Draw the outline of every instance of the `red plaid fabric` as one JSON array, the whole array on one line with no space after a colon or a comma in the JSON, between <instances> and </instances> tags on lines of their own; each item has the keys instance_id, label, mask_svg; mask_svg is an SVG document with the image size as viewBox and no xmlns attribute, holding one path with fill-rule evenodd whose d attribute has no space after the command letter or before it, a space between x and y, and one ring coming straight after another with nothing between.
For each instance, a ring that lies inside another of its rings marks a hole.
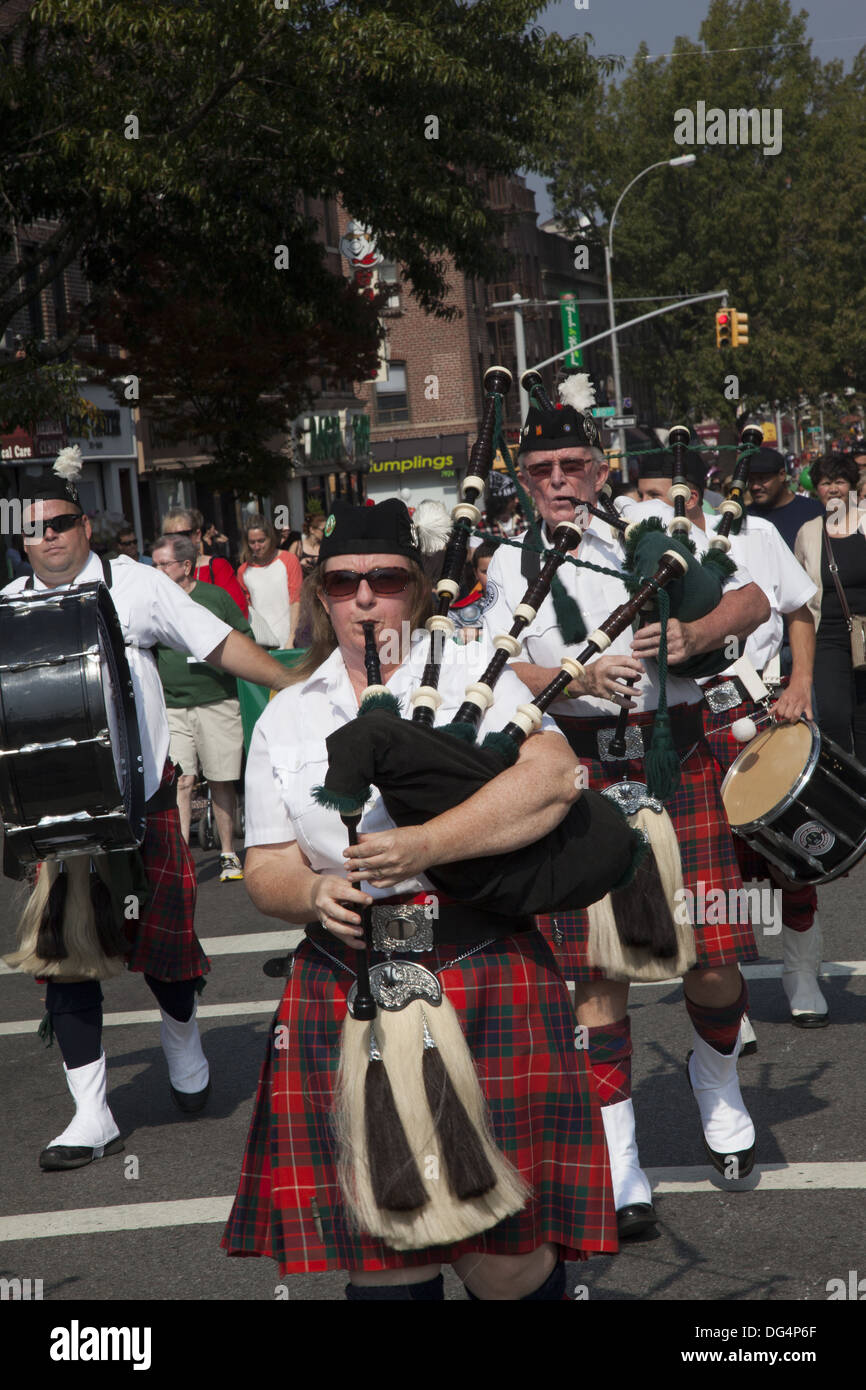
<instances>
[{"instance_id":1,"label":"red plaid fabric","mask_svg":"<svg viewBox=\"0 0 866 1390\"><path fill-rule=\"evenodd\" d=\"M695 1030L700 1037L719 1053L727 1056L732 1053L737 1042L743 1014L748 1010L748 990L746 980L742 979L740 993L736 1001L727 1005L712 1007L696 1003L685 993L685 1005Z\"/></svg>"},{"instance_id":2,"label":"red plaid fabric","mask_svg":"<svg viewBox=\"0 0 866 1390\"><path fill-rule=\"evenodd\" d=\"M667 806L679 843L684 885L697 899L699 882L707 895L716 890L727 892L743 889L733 839L722 807L714 761L705 742L701 741L682 765L680 787ZM551 942L559 967L566 979L586 982L603 978L602 972L587 963L588 919L585 910L538 917L536 921L545 938ZM694 926L698 967L710 967L758 958L750 923L705 923ZM591 789L601 790L624 777L638 781L646 781L643 760L613 763L582 759Z\"/></svg>"},{"instance_id":3,"label":"red plaid fabric","mask_svg":"<svg viewBox=\"0 0 866 1390\"><path fill-rule=\"evenodd\" d=\"M140 850L149 885L148 901L137 922L132 920L124 924L132 949L126 965L130 971L150 974L159 980L174 981L193 979L210 972L210 963L194 930L197 884L194 860L181 833L178 810L172 809L147 815L145 837ZM177 774L170 763L163 777L163 785Z\"/></svg>"},{"instance_id":4,"label":"red plaid fabric","mask_svg":"<svg viewBox=\"0 0 866 1390\"><path fill-rule=\"evenodd\" d=\"M753 717L762 711L752 701L745 701L740 707L716 714L705 710L704 717L705 734L713 756L722 773L726 773L745 745L733 739L729 727L735 718ZM817 891L814 886L807 885L800 889L782 889L782 923L794 931L806 931L812 927L817 907ZM734 842L741 875L744 881L773 879L768 861L740 836L734 835Z\"/></svg>"},{"instance_id":5,"label":"red plaid fabric","mask_svg":"<svg viewBox=\"0 0 866 1390\"><path fill-rule=\"evenodd\" d=\"M346 995L353 978L305 939L295 954L293 974L276 1015L258 1090L237 1196L222 1242L229 1255L267 1255L279 1261L281 1273L346 1268L376 1270L449 1262L468 1252L507 1254L528 1253L545 1241L560 1246L562 1258L573 1260L617 1249L616 1224L599 1106L584 1052L575 1050L574 1021L566 988L540 935L531 931L499 941L441 972L441 982L461 1021L490 1109L498 1144L531 1185L534 1194L523 1211L475 1239L450 1247L401 1254L350 1226L338 1186L330 1118ZM461 952L444 941L423 963L436 970ZM351 966L356 954L333 939L327 949Z\"/></svg>"},{"instance_id":6,"label":"red plaid fabric","mask_svg":"<svg viewBox=\"0 0 866 1390\"><path fill-rule=\"evenodd\" d=\"M633 1051L630 1028L630 1019L627 1015L614 1023L586 1028L590 1066L602 1106L614 1104L631 1098L631 1061Z\"/></svg>"}]
</instances>

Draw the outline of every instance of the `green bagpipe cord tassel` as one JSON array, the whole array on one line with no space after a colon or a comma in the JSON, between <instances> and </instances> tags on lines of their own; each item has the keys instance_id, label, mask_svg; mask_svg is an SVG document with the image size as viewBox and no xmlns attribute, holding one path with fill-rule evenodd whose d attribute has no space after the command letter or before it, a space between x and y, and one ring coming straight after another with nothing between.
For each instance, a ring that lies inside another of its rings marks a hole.
<instances>
[{"instance_id":1,"label":"green bagpipe cord tassel","mask_svg":"<svg viewBox=\"0 0 866 1390\"><path fill-rule=\"evenodd\" d=\"M371 787L367 786L357 795L343 794L335 792L322 785L312 788L312 793L317 803L327 809L334 810L342 814L352 815L361 811L369 799L372 793Z\"/></svg>"},{"instance_id":2,"label":"green bagpipe cord tassel","mask_svg":"<svg viewBox=\"0 0 866 1390\"><path fill-rule=\"evenodd\" d=\"M720 548L715 547L706 551L701 557L701 564L709 570L715 569L723 581L736 572L737 567L735 562Z\"/></svg>"},{"instance_id":3,"label":"green bagpipe cord tassel","mask_svg":"<svg viewBox=\"0 0 866 1390\"><path fill-rule=\"evenodd\" d=\"M587 636L587 629L576 600L568 594L559 576L555 574L551 587L551 595L558 626L564 642L569 646L581 641ZM528 523L531 548L543 555L545 550L540 525L531 501L520 481L511 457L510 451L502 433L501 406L497 396L496 407L496 445L505 463L508 473L516 487L521 507Z\"/></svg>"},{"instance_id":4,"label":"green bagpipe cord tassel","mask_svg":"<svg viewBox=\"0 0 866 1390\"><path fill-rule=\"evenodd\" d=\"M473 724L463 721L459 722L455 720L448 724L441 726L438 731L449 735L470 744L474 744L477 736L477 730Z\"/></svg>"},{"instance_id":5,"label":"green bagpipe cord tassel","mask_svg":"<svg viewBox=\"0 0 866 1390\"><path fill-rule=\"evenodd\" d=\"M359 708L359 717L377 709L385 709L399 717L401 713L399 701L391 692L385 692L365 697Z\"/></svg>"},{"instance_id":6,"label":"green bagpipe cord tassel","mask_svg":"<svg viewBox=\"0 0 866 1390\"><path fill-rule=\"evenodd\" d=\"M507 760L507 766L513 765L519 755L519 748L510 735L506 734L504 730L490 732L486 735L482 747L493 750Z\"/></svg>"},{"instance_id":7,"label":"green bagpipe cord tassel","mask_svg":"<svg viewBox=\"0 0 866 1390\"><path fill-rule=\"evenodd\" d=\"M42 1039L46 1047L52 1046L54 1042L54 1033L52 1017L50 1012L46 1011L41 1021L37 1030L38 1037Z\"/></svg>"},{"instance_id":8,"label":"green bagpipe cord tassel","mask_svg":"<svg viewBox=\"0 0 866 1390\"><path fill-rule=\"evenodd\" d=\"M661 635L658 655L659 701L653 728L652 742L645 759L648 790L651 796L663 802L668 800L675 794L680 782L680 761L672 737L667 706L667 626L669 611L669 599L664 589L659 589L657 596L661 629Z\"/></svg>"}]
</instances>

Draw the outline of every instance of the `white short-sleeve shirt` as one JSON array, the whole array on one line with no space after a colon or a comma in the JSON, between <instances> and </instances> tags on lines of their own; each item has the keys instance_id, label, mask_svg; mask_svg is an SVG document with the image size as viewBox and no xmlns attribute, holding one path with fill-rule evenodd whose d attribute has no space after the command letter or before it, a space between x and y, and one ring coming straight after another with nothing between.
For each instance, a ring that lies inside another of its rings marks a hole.
<instances>
[{"instance_id":1,"label":"white short-sleeve shirt","mask_svg":"<svg viewBox=\"0 0 866 1390\"><path fill-rule=\"evenodd\" d=\"M619 576L625 567L620 534L606 522L594 516L579 545L577 559L617 572L612 576L565 562L557 571L567 593L576 599L588 632L600 626L630 596ZM484 611L483 620L489 637L510 631L515 607L522 601L528 582L521 572L521 549L503 545L495 552L488 570L488 578L496 587L496 601ZM558 626L552 597L548 595L523 634L523 659L543 667L558 667L564 655L576 658L586 641L566 646ZM550 706L551 714L595 718L618 711L618 704L589 695L574 699L561 699ZM643 675L635 686L635 711L651 711L657 708L659 695L656 662L647 659ZM617 505L625 520L641 521L655 515L666 522L673 516L672 508L661 502L637 503L626 498ZM668 673L667 698L668 706L697 703L701 698L700 688L694 680ZM615 639L606 654L630 655L633 635L630 627ZM752 582L752 576L742 567L724 585L726 591ZM708 539L697 527L691 530L699 554L707 548ZM545 547L552 547L543 531Z\"/></svg>"},{"instance_id":2,"label":"white short-sleeve shirt","mask_svg":"<svg viewBox=\"0 0 866 1390\"><path fill-rule=\"evenodd\" d=\"M347 833L338 813L320 806L314 799L313 788L324 783L328 765L326 736L358 715L357 700L338 648L309 678L276 694L260 717L252 734L246 768L245 813L247 847L296 841L311 866L317 872L344 873ZM481 677L494 651L485 640L467 645L445 642L438 689L444 698L434 721L439 726L452 720L464 698L466 686ZM520 703L531 701L531 693L508 668L496 683L494 703L481 722L479 738L506 725ZM427 633L413 633L411 654L387 681L388 689L400 700L403 716L411 714L409 696L419 685L429 649ZM395 828L376 788L358 827L362 834ZM434 891L425 875L418 876L386 889L363 883L363 890L374 897ZM557 733L554 722L546 716L542 728Z\"/></svg>"},{"instance_id":3,"label":"white short-sleeve shirt","mask_svg":"<svg viewBox=\"0 0 866 1390\"><path fill-rule=\"evenodd\" d=\"M739 535L732 535L730 554L738 565L746 567L754 580L763 590L771 605L771 617L750 634L745 644L744 654L750 661L759 674L781 647L784 633L783 615L791 613L808 603L816 592L816 587L774 525L763 518L749 515ZM711 529L715 530L718 523L709 523Z\"/></svg>"},{"instance_id":4,"label":"white short-sleeve shirt","mask_svg":"<svg viewBox=\"0 0 866 1390\"><path fill-rule=\"evenodd\" d=\"M234 629L189 597L178 585L154 568L122 556L110 561L112 580L110 592L122 628L133 686L142 748L146 798L151 797L158 788L169 749L169 733L164 696L152 647L159 642L203 661ZM101 559L92 551L85 565L71 585L58 586L58 590L104 580ZM23 577L3 587L3 594L19 593L28 585ZM50 588L34 575L32 589L42 591Z\"/></svg>"}]
</instances>

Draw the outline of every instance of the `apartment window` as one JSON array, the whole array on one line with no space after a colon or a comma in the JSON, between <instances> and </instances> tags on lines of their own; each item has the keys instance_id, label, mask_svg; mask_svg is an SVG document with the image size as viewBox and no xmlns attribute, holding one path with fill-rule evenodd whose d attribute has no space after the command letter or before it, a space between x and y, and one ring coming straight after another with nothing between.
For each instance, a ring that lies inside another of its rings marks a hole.
<instances>
[{"instance_id":1,"label":"apartment window","mask_svg":"<svg viewBox=\"0 0 866 1390\"><path fill-rule=\"evenodd\" d=\"M388 291L387 296L383 302L383 311L399 312L401 308L401 285L399 271L397 265L394 261L383 260L378 267L379 287L382 292Z\"/></svg>"},{"instance_id":2,"label":"apartment window","mask_svg":"<svg viewBox=\"0 0 866 1390\"><path fill-rule=\"evenodd\" d=\"M405 363L390 362L387 366L387 376L385 381L376 383L376 422L382 424L409 420L406 370Z\"/></svg>"}]
</instances>

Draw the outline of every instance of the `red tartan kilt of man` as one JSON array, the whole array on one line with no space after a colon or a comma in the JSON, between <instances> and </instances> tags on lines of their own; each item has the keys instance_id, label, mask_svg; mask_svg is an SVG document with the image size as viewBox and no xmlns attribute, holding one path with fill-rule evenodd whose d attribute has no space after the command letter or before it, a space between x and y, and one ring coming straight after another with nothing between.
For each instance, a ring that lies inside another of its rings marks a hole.
<instances>
[{"instance_id":1,"label":"red tartan kilt of man","mask_svg":"<svg viewBox=\"0 0 866 1390\"><path fill-rule=\"evenodd\" d=\"M734 719L752 717L762 712L754 702L747 701L733 709L714 714L706 709L704 713L704 726L706 738L716 763L724 776L745 746L734 739L730 732L730 726ZM734 842L741 875L744 881L771 879L768 860L738 835L734 835Z\"/></svg>"},{"instance_id":2,"label":"red tartan kilt of man","mask_svg":"<svg viewBox=\"0 0 866 1390\"><path fill-rule=\"evenodd\" d=\"M160 980L171 982L192 979L210 972L210 964L194 929L197 884L195 866L191 853L181 833L179 814L176 807L147 815L144 839L140 850L149 886L148 898L138 920L124 921L124 928L131 945L127 966L130 971L147 973ZM163 775L162 787L176 776L176 769L169 762Z\"/></svg>"},{"instance_id":3,"label":"red tartan kilt of man","mask_svg":"<svg viewBox=\"0 0 866 1390\"><path fill-rule=\"evenodd\" d=\"M697 903L700 882L706 895L717 889L726 893L743 888L735 846L720 797L717 770L708 745L701 740L682 765L680 785L674 797L666 805L678 839L685 888L693 894ZM588 916L585 910L535 918L540 929L553 948L559 967L566 979L587 982L604 978L603 973L587 962ZM710 967L757 959L757 952L750 922L712 922L695 925L696 966ZM591 789L601 790L624 777L645 783L646 776L642 759L612 763L581 758ZM705 917L736 916L741 914L706 910ZM556 936L565 937L559 944Z\"/></svg>"},{"instance_id":4,"label":"red tartan kilt of man","mask_svg":"<svg viewBox=\"0 0 866 1390\"><path fill-rule=\"evenodd\" d=\"M452 1246L397 1253L379 1239L353 1229L340 1195L330 1117L347 993L353 978L304 939L295 954L293 971L271 1029L235 1202L221 1243L229 1255L274 1257L283 1273L337 1269L380 1270L451 1262L469 1252L509 1255L528 1253L546 1241L559 1245L564 1259L576 1260L617 1249L616 1225L600 1111L584 1053L575 1050L574 1021L567 990L539 933L526 932L498 941L441 972L439 979L458 1014L487 1099L498 1144L534 1192L523 1211L475 1238ZM444 941L423 963L435 970L467 949ZM327 950L354 969L357 954L333 938Z\"/></svg>"}]
</instances>

